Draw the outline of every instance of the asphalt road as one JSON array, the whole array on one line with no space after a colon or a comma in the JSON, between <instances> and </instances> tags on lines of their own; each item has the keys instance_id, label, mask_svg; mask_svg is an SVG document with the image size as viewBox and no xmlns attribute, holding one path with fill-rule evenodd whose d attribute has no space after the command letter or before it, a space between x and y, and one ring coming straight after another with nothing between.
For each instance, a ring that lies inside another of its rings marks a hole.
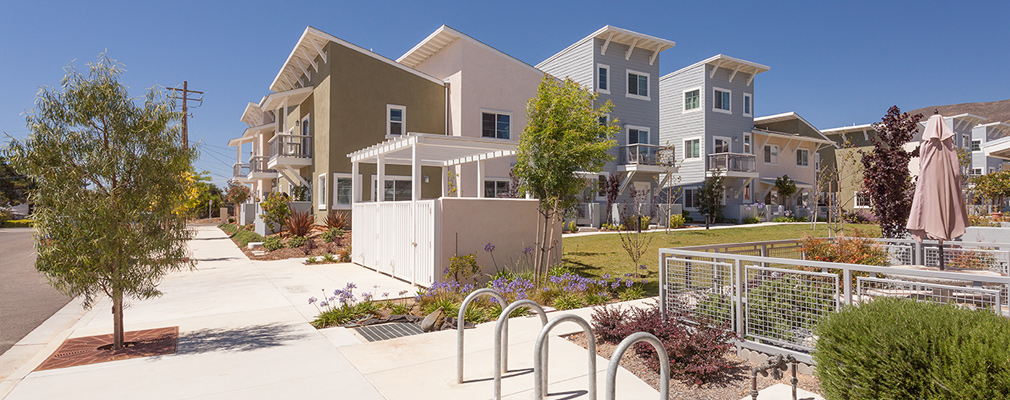
<instances>
[{"instance_id":1,"label":"asphalt road","mask_svg":"<svg viewBox=\"0 0 1010 400\"><path fill-rule=\"evenodd\" d=\"M59 293L48 284L46 278L33 267L36 257L32 241L33 228L0 228L0 354L4 353L16 343L69 302L70 298Z\"/></svg>"}]
</instances>

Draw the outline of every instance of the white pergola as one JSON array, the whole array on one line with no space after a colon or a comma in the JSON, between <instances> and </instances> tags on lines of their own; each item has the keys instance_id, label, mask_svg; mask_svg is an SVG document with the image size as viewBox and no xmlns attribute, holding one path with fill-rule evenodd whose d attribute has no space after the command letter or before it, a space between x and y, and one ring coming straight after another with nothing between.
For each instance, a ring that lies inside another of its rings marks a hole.
<instances>
[{"instance_id":1,"label":"white pergola","mask_svg":"<svg viewBox=\"0 0 1010 400\"><path fill-rule=\"evenodd\" d=\"M362 187L359 181L359 163L377 163L377 185L380 189L384 183L386 165L411 165L411 201L420 200L422 178L421 167L441 167L441 196L446 197L448 192L446 175L449 167L473 162L477 163L477 176L472 178L477 181L479 189L484 181L484 162L491 159L514 156L516 146L513 142L489 138L476 138L411 132L401 137L394 138L348 154L352 164L352 194L354 202L361 202ZM376 195L376 202L384 202L384 196ZM483 197L483 190L478 190L478 197ZM457 190L457 196L461 196L461 190Z\"/></svg>"}]
</instances>

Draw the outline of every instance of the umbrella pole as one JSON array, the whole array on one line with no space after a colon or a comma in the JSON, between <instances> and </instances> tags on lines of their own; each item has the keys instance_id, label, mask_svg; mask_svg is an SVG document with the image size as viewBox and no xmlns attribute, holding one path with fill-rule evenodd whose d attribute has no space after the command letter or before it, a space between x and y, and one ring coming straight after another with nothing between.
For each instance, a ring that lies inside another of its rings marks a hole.
<instances>
[{"instance_id":1,"label":"umbrella pole","mask_svg":"<svg viewBox=\"0 0 1010 400\"><path fill-rule=\"evenodd\" d=\"M941 271L945 269L944 245L943 240L939 240L939 268Z\"/></svg>"}]
</instances>

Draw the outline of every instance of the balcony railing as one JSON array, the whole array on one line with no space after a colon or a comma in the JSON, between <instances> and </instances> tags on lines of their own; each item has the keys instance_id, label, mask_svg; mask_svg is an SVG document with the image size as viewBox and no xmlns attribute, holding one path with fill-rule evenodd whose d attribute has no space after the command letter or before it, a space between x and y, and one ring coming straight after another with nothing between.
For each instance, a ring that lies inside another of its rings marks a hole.
<instances>
[{"instance_id":1,"label":"balcony railing","mask_svg":"<svg viewBox=\"0 0 1010 400\"><path fill-rule=\"evenodd\" d=\"M271 158L280 157L305 158L311 158L312 154L311 150L312 136L306 135L278 134L273 137L270 141L270 154Z\"/></svg>"},{"instance_id":2,"label":"balcony railing","mask_svg":"<svg viewBox=\"0 0 1010 400\"><path fill-rule=\"evenodd\" d=\"M250 165L247 163L234 163L233 166L233 177L245 177L249 175L250 169Z\"/></svg>"},{"instance_id":3,"label":"balcony railing","mask_svg":"<svg viewBox=\"0 0 1010 400\"><path fill-rule=\"evenodd\" d=\"M648 165L653 166L660 165L663 160L663 151L662 146L646 144L632 144L634 145L622 146L618 149L620 154L619 160L620 164L629 165Z\"/></svg>"},{"instance_id":4,"label":"balcony railing","mask_svg":"<svg viewBox=\"0 0 1010 400\"><path fill-rule=\"evenodd\" d=\"M723 171L734 172L755 172L755 154L730 153L717 153L709 155L709 170L719 169Z\"/></svg>"},{"instance_id":5,"label":"balcony railing","mask_svg":"<svg viewBox=\"0 0 1010 400\"><path fill-rule=\"evenodd\" d=\"M269 158L264 156L255 156L250 158L249 169L249 173L256 173L260 172L267 173L272 173L276 172L276 170L268 168L268 164Z\"/></svg>"}]
</instances>

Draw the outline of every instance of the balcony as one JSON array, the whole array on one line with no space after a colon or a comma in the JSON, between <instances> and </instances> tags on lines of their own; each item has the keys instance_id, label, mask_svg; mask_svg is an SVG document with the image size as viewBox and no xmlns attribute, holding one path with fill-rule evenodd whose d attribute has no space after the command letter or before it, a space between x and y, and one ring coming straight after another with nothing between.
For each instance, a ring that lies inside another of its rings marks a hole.
<instances>
[{"instance_id":1,"label":"balcony","mask_svg":"<svg viewBox=\"0 0 1010 400\"><path fill-rule=\"evenodd\" d=\"M757 177L755 158L754 154L734 153L725 152L721 153L709 154L708 169L709 174L716 170L721 170L726 176Z\"/></svg>"},{"instance_id":2,"label":"balcony","mask_svg":"<svg viewBox=\"0 0 1010 400\"><path fill-rule=\"evenodd\" d=\"M233 180L240 182L248 182L253 181L247 177L250 175L250 164L246 163L234 163L233 166Z\"/></svg>"},{"instance_id":3,"label":"balcony","mask_svg":"<svg viewBox=\"0 0 1010 400\"><path fill-rule=\"evenodd\" d=\"M285 166L298 168L311 165L312 161L312 135L277 134L269 141L270 149L270 158L268 163L268 167L273 168L280 166Z\"/></svg>"},{"instance_id":4,"label":"balcony","mask_svg":"<svg viewBox=\"0 0 1010 400\"><path fill-rule=\"evenodd\" d=\"M663 156L666 154L662 146L647 144L633 144L626 146L619 146L619 153L618 161L620 170L640 170L658 172L663 172L666 167L662 164L667 158L672 162L674 158Z\"/></svg>"},{"instance_id":5,"label":"balcony","mask_svg":"<svg viewBox=\"0 0 1010 400\"><path fill-rule=\"evenodd\" d=\"M255 156L250 158L250 161L248 165L248 179L252 180L267 179L274 179L280 176L277 171L269 167L269 161L268 157L262 156Z\"/></svg>"}]
</instances>

